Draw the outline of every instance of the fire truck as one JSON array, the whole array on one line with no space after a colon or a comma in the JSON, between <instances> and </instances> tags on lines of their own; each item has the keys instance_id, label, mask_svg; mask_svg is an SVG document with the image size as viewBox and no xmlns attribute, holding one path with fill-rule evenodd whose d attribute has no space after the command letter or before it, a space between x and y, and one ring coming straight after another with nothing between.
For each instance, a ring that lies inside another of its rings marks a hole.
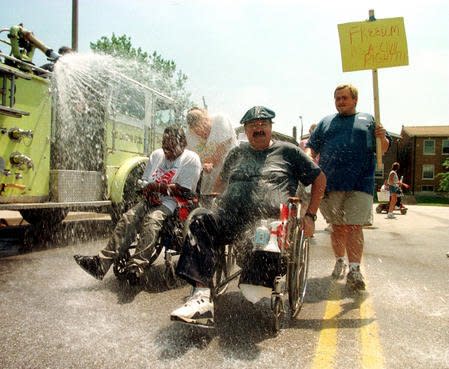
<instances>
[{"instance_id":1,"label":"fire truck","mask_svg":"<svg viewBox=\"0 0 449 369\"><path fill-rule=\"evenodd\" d=\"M173 123L173 99L131 78L127 78L126 88L111 90L102 99L87 103L101 105L100 114L87 114L84 124L76 123L69 130L62 114L58 113L62 108L61 101L55 98L50 71L35 66L31 61L36 48L42 51L51 60L55 60L60 56L23 27L19 25L0 30L0 51L6 44L10 51L9 55L0 52L0 210L18 210L27 222L34 225L50 226L60 223L71 210L109 212L113 221L137 201L137 182L143 173L149 154L160 141L161 119L164 126ZM141 104L139 109L127 109L128 104L119 104L125 93L129 96L131 89ZM87 106L87 111L92 111L91 106Z\"/></svg>"}]
</instances>

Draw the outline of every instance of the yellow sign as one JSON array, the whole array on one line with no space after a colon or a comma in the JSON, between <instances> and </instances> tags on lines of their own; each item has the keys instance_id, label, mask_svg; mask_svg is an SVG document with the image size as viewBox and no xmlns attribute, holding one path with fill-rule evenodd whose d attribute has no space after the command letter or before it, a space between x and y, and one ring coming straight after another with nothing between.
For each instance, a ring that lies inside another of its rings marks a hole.
<instances>
[{"instance_id":1,"label":"yellow sign","mask_svg":"<svg viewBox=\"0 0 449 369\"><path fill-rule=\"evenodd\" d=\"M407 43L403 17L399 18L380 19L374 21L356 22L341 24L338 25L343 70L345 72L408 65L408 54Z\"/></svg>"}]
</instances>

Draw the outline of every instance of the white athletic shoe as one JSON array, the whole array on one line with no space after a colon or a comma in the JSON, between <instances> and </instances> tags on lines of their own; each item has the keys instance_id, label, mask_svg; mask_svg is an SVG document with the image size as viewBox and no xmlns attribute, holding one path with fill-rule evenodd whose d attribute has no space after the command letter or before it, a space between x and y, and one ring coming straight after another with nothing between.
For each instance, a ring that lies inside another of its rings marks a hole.
<instances>
[{"instance_id":1,"label":"white athletic shoe","mask_svg":"<svg viewBox=\"0 0 449 369\"><path fill-rule=\"evenodd\" d=\"M343 279L345 276L346 268L347 266L343 260L339 259L337 259L335 264L333 272L332 271L331 277L334 279Z\"/></svg>"},{"instance_id":2,"label":"white athletic shoe","mask_svg":"<svg viewBox=\"0 0 449 369\"><path fill-rule=\"evenodd\" d=\"M397 217L392 213L388 213L387 218L390 219L394 219Z\"/></svg>"},{"instance_id":3,"label":"white athletic shoe","mask_svg":"<svg viewBox=\"0 0 449 369\"><path fill-rule=\"evenodd\" d=\"M214 305L210 298L210 290L206 289L195 289L191 297L187 300L185 304L171 313L170 317L172 321L176 321L188 324L196 325L209 328L214 326Z\"/></svg>"}]
</instances>

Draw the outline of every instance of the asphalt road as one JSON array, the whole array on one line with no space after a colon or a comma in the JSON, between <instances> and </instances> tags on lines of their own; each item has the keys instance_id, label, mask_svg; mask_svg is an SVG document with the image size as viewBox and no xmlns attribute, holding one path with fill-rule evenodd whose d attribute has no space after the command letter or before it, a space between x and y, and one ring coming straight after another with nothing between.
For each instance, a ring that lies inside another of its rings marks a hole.
<instances>
[{"instance_id":1,"label":"asphalt road","mask_svg":"<svg viewBox=\"0 0 449 369\"><path fill-rule=\"evenodd\" d=\"M365 254L362 268L367 284L367 292L355 295L348 292L343 281L333 282L329 277L334 261L330 249L329 235L321 218L317 222L317 233L312 240L309 282L305 305L296 319L287 323L277 337L271 330L271 313L268 306L252 305L241 296L235 285L216 304L216 329L210 330L195 329L169 321L169 312L179 306L189 291L189 286L181 284L168 290L163 281L161 261L149 270L146 283L134 288L121 285L111 271L102 282L93 279L77 266L71 256L76 253L95 254L106 242L107 224L98 227L98 221L63 225L49 241L35 233L23 237L8 237L12 252L0 259L0 369L32 368L184 368L402 368L449 368L449 258L445 256L449 249L449 207L409 206L409 213L388 221L385 214L375 214L374 226L365 230ZM34 249L18 254L16 244L26 238Z\"/></svg>"}]
</instances>

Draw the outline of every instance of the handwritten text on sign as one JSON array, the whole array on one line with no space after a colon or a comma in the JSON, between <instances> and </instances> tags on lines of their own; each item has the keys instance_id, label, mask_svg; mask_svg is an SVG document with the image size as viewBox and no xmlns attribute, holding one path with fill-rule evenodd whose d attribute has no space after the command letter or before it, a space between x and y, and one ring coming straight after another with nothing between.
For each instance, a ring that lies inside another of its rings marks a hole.
<instances>
[{"instance_id":1,"label":"handwritten text on sign","mask_svg":"<svg viewBox=\"0 0 449 369\"><path fill-rule=\"evenodd\" d=\"M403 18L392 18L373 21L347 23L338 25L343 70L344 72L351 71L371 69L408 65L408 54L407 43Z\"/></svg>"}]
</instances>

